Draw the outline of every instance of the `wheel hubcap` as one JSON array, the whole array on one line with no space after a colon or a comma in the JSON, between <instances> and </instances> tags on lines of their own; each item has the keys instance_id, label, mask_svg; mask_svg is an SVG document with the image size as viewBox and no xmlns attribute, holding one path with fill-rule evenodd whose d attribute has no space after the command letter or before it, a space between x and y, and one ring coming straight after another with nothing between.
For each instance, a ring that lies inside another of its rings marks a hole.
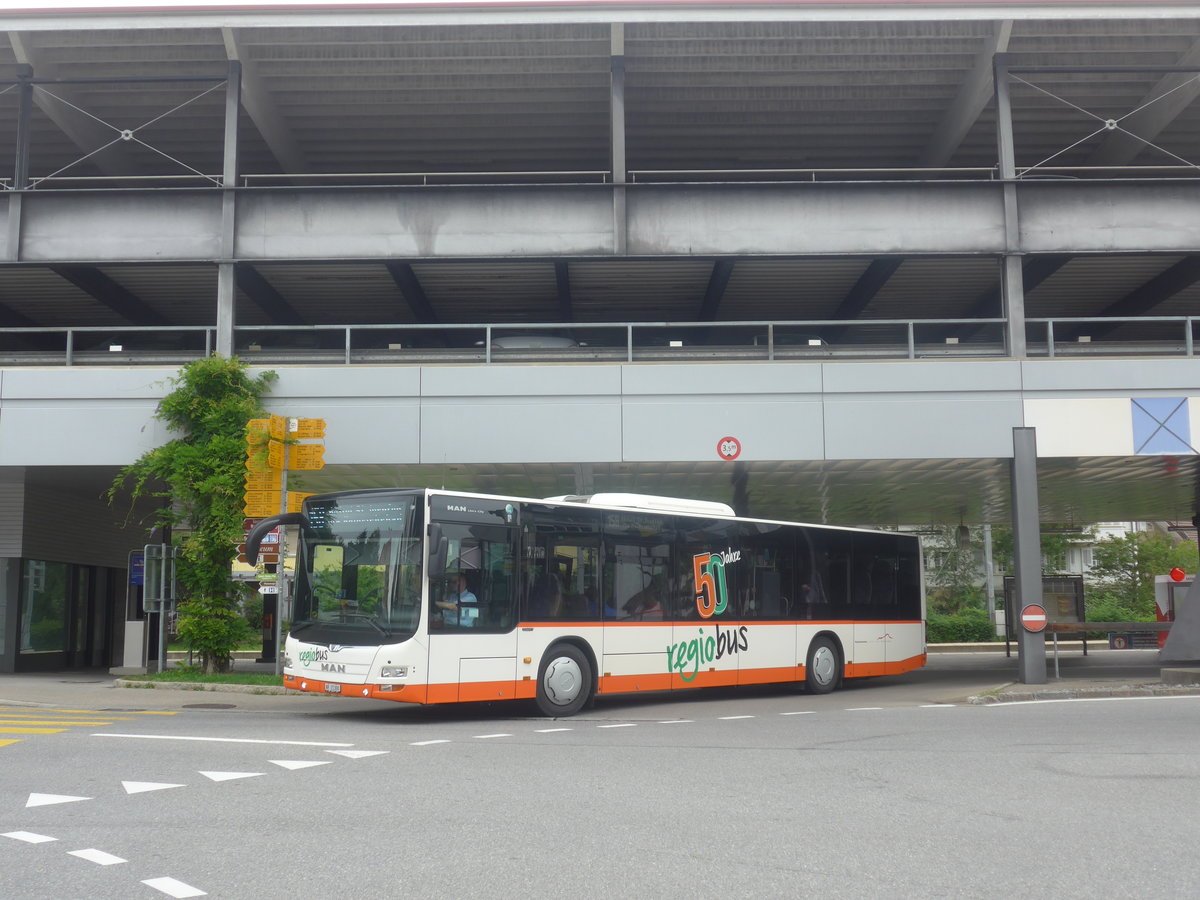
<instances>
[{"instance_id":1,"label":"wheel hubcap","mask_svg":"<svg viewBox=\"0 0 1200 900\"><path fill-rule=\"evenodd\" d=\"M814 680L823 685L831 683L835 677L836 663L836 654L827 646L822 646L817 648L813 655L811 674Z\"/></svg>"},{"instance_id":2,"label":"wheel hubcap","mask_svg":"<svg viewBox=\"0 0 1200 900\"><path fill-rule=\"evenodd\" d=\"M557 657L548 664L543 679L543 685L546 695L552 703L561 706L569 705L578 697L582 689L582 673L576 661L567 657Z\"/></svg>"}]
</instances>

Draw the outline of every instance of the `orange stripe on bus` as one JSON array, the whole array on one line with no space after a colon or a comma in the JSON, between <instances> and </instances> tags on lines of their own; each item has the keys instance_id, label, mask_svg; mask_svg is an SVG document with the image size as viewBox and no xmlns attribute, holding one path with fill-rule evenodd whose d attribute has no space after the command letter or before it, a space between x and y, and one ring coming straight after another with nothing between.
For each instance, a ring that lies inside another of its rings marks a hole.
<instances>
[{"instance_id":1,"label":"orange stripe on bus","mask_svg":"<svg viewBox=\"0 0 1200 900\"><path fill-rule=\"evenodd\" d=\"M393 684L386 686L375 684L341 684L341 691L335 695L421 704L437 704L504 699L533 699L536 695L536 683L533 679L522 680L431 684ZM792 666L739 669L735 668L700 671L689 681L677 673L656 672L631 675L602 675L598 678L597 693L603 695L725 686L797 682L804 680L805 666ZM849 678L902 674L924 666L927 660L925 653L902 660L873 663L846 663L844 675ZM287 689L327 695L326 681L285 675L282 682Z\"/></svg>"}]
</instances>

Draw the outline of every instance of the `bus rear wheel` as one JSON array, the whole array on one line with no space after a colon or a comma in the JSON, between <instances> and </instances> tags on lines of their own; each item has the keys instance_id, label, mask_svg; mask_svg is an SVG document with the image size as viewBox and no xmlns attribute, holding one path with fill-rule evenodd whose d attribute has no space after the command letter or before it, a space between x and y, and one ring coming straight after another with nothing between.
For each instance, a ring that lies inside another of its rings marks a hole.
<instances>
[{"instance_id":1,"label":"bus rear wheel","mask_svg":"<svg viewBox=\"0 0 1200 900\"><path fill-rule=\"evenodd\" d=\"M537 683L536 702L539 709L544 715L551 717L563 717L575 715L586 705L591 697L593 686L593 678L590 664L585 654L572 644L559 644L550 648L542 659Z\"/></svg>"},{"instance_id":2,"label":"bus rear wheel","mask_svg":"<svg viewBox=\"0 0 1200 900\"><path fill-rule=\"evenodd\" d=\"M834 642L826 637L817 637L812 643L809 649L805 674L805 687L808 692L814 694L826 694L832 692L841 681L842 669L840 655Z\"/></svg>"}]
</instances>

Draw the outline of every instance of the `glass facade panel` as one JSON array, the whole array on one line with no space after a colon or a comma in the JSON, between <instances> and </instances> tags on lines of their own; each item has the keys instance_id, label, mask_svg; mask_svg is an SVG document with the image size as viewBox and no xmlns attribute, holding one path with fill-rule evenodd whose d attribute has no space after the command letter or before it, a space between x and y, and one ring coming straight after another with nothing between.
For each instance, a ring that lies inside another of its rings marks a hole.
<instances>
[{"instance_id":1,"label":"glass facade panel","mask_svg":"<svg viewBox=\"0 0 1200 900\"><path fill-rule=\"evenodd\" d=\"M62 652L67 650L69 597L68 592L70 568L69 564L30 560L23 562L21 585L21 614L18 641L19 653Z\"/></svg>"}]
</instances>

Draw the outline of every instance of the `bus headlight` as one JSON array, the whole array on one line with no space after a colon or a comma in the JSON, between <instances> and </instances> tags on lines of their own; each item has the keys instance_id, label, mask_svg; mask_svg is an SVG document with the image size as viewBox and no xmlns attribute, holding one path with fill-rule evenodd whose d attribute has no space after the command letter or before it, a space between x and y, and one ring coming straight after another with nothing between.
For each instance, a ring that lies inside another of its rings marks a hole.
<instances>
[{"instance_id":1,"label":"bus headlight","mask_svg":"<svg viewBox=\"0 0 1200 900\"><path fill-rule=\"evenodd\" d=\"M402 678L407 677L409 668L406 664L401 666L385 666L381 667L380 676L381 679Z\"/></svg>"}]
</instances>

